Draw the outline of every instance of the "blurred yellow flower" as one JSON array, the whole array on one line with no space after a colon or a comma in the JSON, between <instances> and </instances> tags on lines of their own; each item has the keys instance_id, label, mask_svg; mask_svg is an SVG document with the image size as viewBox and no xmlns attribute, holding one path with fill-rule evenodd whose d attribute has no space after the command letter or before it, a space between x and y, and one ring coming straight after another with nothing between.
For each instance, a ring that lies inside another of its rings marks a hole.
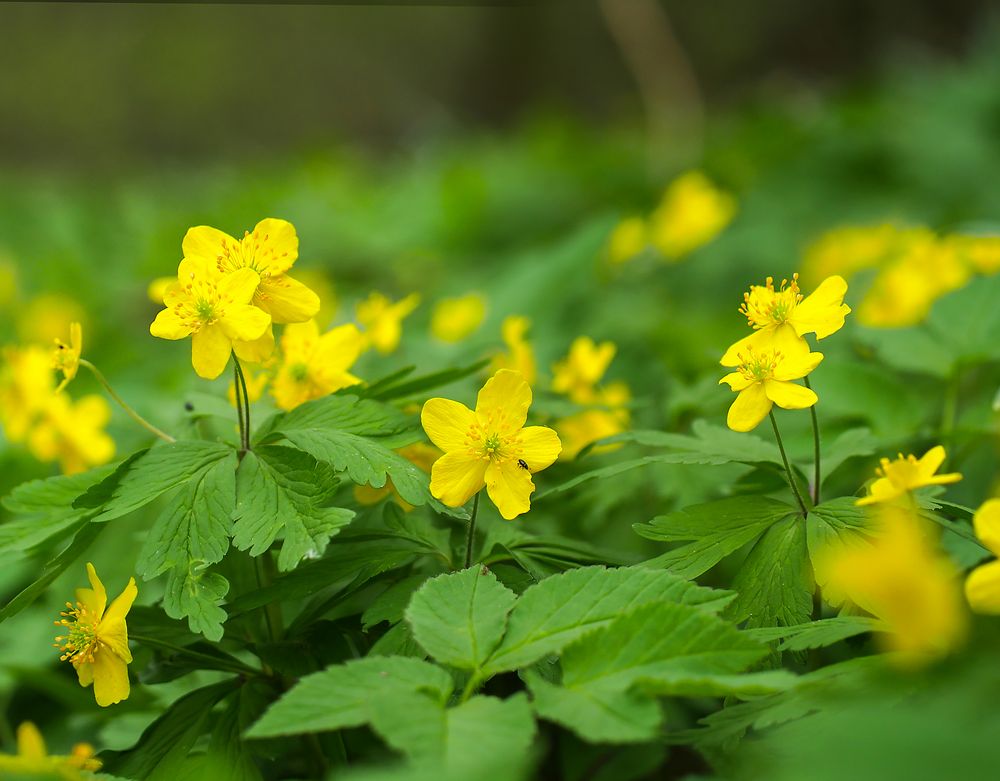
<instances>
[{"instance_id":1,"label":"blurred yellow flower","mask_svg":"<svg viewBox=\"0 0 1000 781\"><path fill-rule=\"evenodd\" d=\"M381 293L374 292L366 299L356 305L356 318L365 330L366 341L379 352L383 354L391 353L397 348L401 338L402 330L401 324L403 319L413 312L420 302L420 294L413 293L397 302L392 302Z\"/></svg>"},{"instance_id":2,"label":"blurred yellow flower","mask_svg":"<svg viewBox=\"0 0 1000 781\"><path fill-rule=\"evenodd\" d=\"M595 407L556 421L553 425L559 436L563 446L559 460L570 460L576 457L582 449L594 442L617 434L627 429L630 421L630 413L626 406L631 399L631 395L627 385L622 382L614 382L598 390ZM619 448L618 444L595 447L593 453L606 452Z\"/></svg>"},{"instance_id":3,"label":"blurred yellow flower","mask_svg":"<svg viewBox=\"0 0 1000 781\"><path fill-rule=\"evenodd\" d=\"M49 344L68 333L72 322L87 324L86 314L80 304L70 297L55 292L35 297L22 311L18 320L18 334L23 343Z\"/></svg>"},{"instance_id":4,"label":"blurred yellow flower","mask_svg":"<svg viewBox=\"0 0 1000 781\"><path fill-rule=\"evenodd\" d=\"M582 336L574 340L566 357L553 366L553 375L552 390L568 396L572 401L582 404L591 403L595 397L594 389L603 377L616 352L616 345L608 340L597 345L590 337Z\"/></svg>"},{"instance_id":5,"label":"blurred yellow flower","mask_svg":"<svg viewBox=\"0 0 1000 781\"><path fill-rule=\"evenodd\" d=\"M147 295L150 301L160 305L164 305L164 297L167 291L177 282L177 278L173 276L165 276L156 278L150 282L147 288Z\"/></svg>"},{"instance_id":6,"label":"blurred yellow flower","mask_svg":"<svg viewBox=\"0 0 1000 781\"><path fill-rule=\"evenodd\" d=\"M96 395L87 395L74 402L63 392L49 397L40 415L31 427L27 441L28 447L33 456L43 462L59 461L63 474L74 474L111 461L115 454L115 441L104 431L111 417L111 408L103 397Z\"/></svg>"},{"instance_id":7,"label":"blurred yellow flower","mask_svg":"<svg viewBox=\"0 0 1000 781\"><path fill-rule=\"evenodd\" d=\"M130 578L123 592L107 607L107 593L92 564L87 563L87 572L91 587L76 589L76 604L67 603L67 610L62 613L63 618L55 623L68 633L56 638L56 647L62 651L61 660L71 662L77 673L80 685L86 687L93 684L96 703L103 708L129 698L130 688L127 666L132 660L128 642L126 617L137 595L137 590L134 578Z\"/></svg>"},{"instance_id":8,"label":"blurred yellow flower","mask_svg":"<svg viewBox=\"0 0 1000 781\"><path fill-rule=\"evenodd\" d=\"M802 276L809 281L819 281L833 275L838 275L848 278L859 271L882 265L898 251L901 231L889 222L871 226L842 226L826 232L805 250Z\"/></svg>"},{"instance_id":9,"label":"blurred yellow flower","mask_svg":"<svg viewBox=\"0 0 1000 781\"><path fill-rule=\"evenodd\" d=\"M17 265L5 255L0 255L0 308L5 309L9 307L18 299L19 295L18 274Z\"/></svg>"},{"instance_id":10,"label":"blurred yellow flower","mask_svg":"<svg viewBox=\"0 0 1000 781\"><path fill-rule=\"evenodd\" d=\"M356 500L363 505L374 505L384 498L389 496L408 513L414 507L401 498L393 484L391 478L387 478L385 485L379 488L368 485L355 485L353 493ZM430 473L434 462L442 455L441 451L432 445L422 442L418 442L399 449L395 452L401 455L424 472Z\"/></svg>"},{"instance_id":11,"label":"blurred yellow flower","mask_svg":"<svg viewBox=\"0 0 1000 781\"><path fill-rule=\"evenodd\" d=\"M74 379L77 373L82 349L82 330L80 322L70 323L70 340L68 344L59 338L54 339L55 345L52 354L52 368L62 372L63 380L59 387L60 390L69 382Z\"/></svg>"},{"instance_id":12,"label":"blurred yellow flower","mask_svg":"<svg viewBox=\"0 0 1000 781\"><path fill-rule=\"evenodd\" d=\"M608 258L612 264L617 265L625 263L640 254L649 244L647 223L641 216L631 216L620 221L613 230L608 240L607 251Z\"/></svg>"},{"instance_id":13,"label":"blurred yellow flower","mask_svg":"<svg viewBox=\"0 0 1000 781\"><path fill-rule=\"evenodd\" d=\"M65 781L82 781L91 777L89 772L97 772L101 767L101 762L94 755L93 749L89 744L83 743L75 745L70 755L48 755L44 740L35 725L30 722L24 722L19 725L17 732L17 755L0 754L0 778L19 778L36 776L61 779ZM86 776L79 771L88 771Z\"/></svg>"},{"instance_id":14,"label":"blurred yellow flower","mask_svg":"<svg viewBox=\"0 0 1000 781\"><path fill-rule=\"evenodd\" d=\"M736 211L736 201L731 195L718 189L704 174L698 171L691 171L681 175L668 186L659 205L650 216L648 223L649 242L669 260L677 261L696 249L712 241L731 221Z\"/></svg>"},{"instance_id":15,"label":"blurred yellow flower","mask_svg":"<svg viewBox=\"0 0 1000 781\"><path fill-rule=\"evenodd\" d=\"M876 535L871 543L848 546L835 543L823 554L821 568L828 576L831 588L845 595L853 603L886 623L889 633L880 636L887 650L898 652L894 660L904 666L917 666L945 654L959 645L965 637L968 617L962 603L957 571L949 558L938 552L928 540L921 519L908 509L886 505L881 509Z\"/></svg>"},{"instance_id":16,"label":"blurred yellow flower","mask_svg":"<svg viewBox=\"0 0 1000 781\"><path fill-rule=\"evenodd\" d=\"M445 342L456 343L466 338L479 328L485 316L486 302L482 295L470 293L460 297L444 299L435 304L431 319L431 332L438 339Z\"/></svg>"},{"instance_id":17,"label":"blurred yellow flower","mask_svg":"<svg viewBox=\"0 0 1000 781\"><path fill-rule=\"evenodd\" d=\"M160 312L150 327L150 333L159 338L178 340L192 335L192 363L197 375L207 379L215 379L225 369L231 352L241 343L252 342L260 338L270 326L270 316L261 309L250 304L260 281L258 274L248 267L224 275L209 261L198 258L185 258L179 265L178 282L167 291L164 302L167 308ZM249 354L245 359L256 363ZM244 357L238 349L237 356Z\"/></svg>"},{"instance_id":18,"label":"blurred yellow flower","mask_svg":"<svg viewBox=\"0 0 1000 781\"><path fill-rule=\"evenodd\" d=\"M730 429L740 432L750 432L770 413L774 404L785 409L805 409L817 403L818 399L814 391L791 381L804 377L817 367L824 357L820 352L810 352L808 344L791 330L780 329L777 333L770 348L759 351L749 344L735 356L737 370L718 381L729 385L731 389L739 394L729 409L727 423ZM730 356L728 351L723 360L724 365L733 365L725 360Z\"/></svg>"},{"instance_id":19,"label":"blurred yellow flower","mask_svg":"<svg viewBox=\"0 0 1000 781\"><path fill-rule=\"evenodd\" d=\"M310 268L295 271L297 278L309 288L315 292L320 301L320 309L313 318L321 328L327 327L333 320L336 315L339 305L334 285L327 274L316 268Z\"/></svg>"},{"instance_id":20,"label":"blurred yellow flower","mask_svg":"<svg viewBox=\"0 0 1000 781\"><path fill-rule=\"evenodd\" d=\"M7 440L14 443L24 442L32 425L48 402L54 390L55 385L49 352L42 347L30 346L25 348L8 347L3 350L3 364L0 368L0 420Z\"/></svg>"},{"instance_id":21,"label":"blurred yellow flower","mask_svg":"<svg viewBox=\"0 0 1000 781\"><path fill-rule=\"evenodd\" d=\"M309 400L323 396L345 387L359 383L360 379L348 371L360 354L364 341L356 326L352 324L341 325L321 335L315 321L286 325L281 341L281 361L272 385L271 392L280 408L289 410Z\"/></svg>"},{"instance_id":22,"label":"blurred yellow flower","mask_svg":"<svg viewBox=\"0 0 1000 781\"><path fill-rule=\"evenodd\" d=\"M919 459L911 454L904 457L901 452L893 462L886 458L881 459L881 466L875 469L879 477L870 484L868 495L857 500L856 505L867 505L890 502L921 487L954 483L963 479L960 473L935 474L946 458L945 449L940 445L932 448Z\"/></svg>"},{"instance_id":23,"label":"blurred yellow flower","mask_svg":"<svg viewBox=\"0 0 1000 781\"><path fill-rule=\"evenodd\" d=\"M526 338L532 322L526 317L518 315L510 315L504 319L501 325L501 336L507 348L507 352L497 354L493 359L491 365L491 372L495 373L501 369L511 369L521 373L530 386L537 381L537 366L533 348Z\"/></svg>"},{"instance_id":24,"label":"blurred yellow flower","mask_svg":"<svg viewBox=\"0 0 1000 781\"><path fill-rule=\"evenodd\" d=\"M251 403L258 401L263 395L269 381L270 377L267 370L251 371L246 365L242 366L246 385L248 401ZM227 390L227 398L230 405L237 407L236 388L235 381L231 381Z\"/></svg>"},{"instance_id":25,"label":"blurred yellow flower","mask_svg":"<svg viewBox=\"0 0 1000 781\"><path fill-rule=\"evenodd\" d=\"M959 236L954 238L958 251L971 268L980 274L991 275L1000 271L1000 236Z\"/></svg>"},{"instance_id":26,"label":"blurred yellow flower","mask_svg":"<svg viewBox=\"0 0 1000 781\"><path fill-rule=\"evenodd\" d=\"M479 391L475 412L460 403L442 398L432 398L424 404L421 415L422 425L430 440L445 453L432 467L430 489L433 496L452 507L462 506L484 487L503 518L510 520L530 510L530 496L535 488L531 475L547 467L556 460L562 446L556 432L549 428L538 426L524 427L532 398L531 388L519 372L500 369Z\"/></svg>"},{"instance_id":27,"label":"blurred yellow flower","mask_svg":"<svg viewBox=\"0 0 1000 781\"><path fill-rule=\"evenodd\" d=\"M974 568L965 581L965 593L968 602L973 611L983 614L1000 615L1000 558ZM976 536L994 556L1000 557L1000 499L989 499L974 513L973 522Z\"/></svg>"}]
</instances>

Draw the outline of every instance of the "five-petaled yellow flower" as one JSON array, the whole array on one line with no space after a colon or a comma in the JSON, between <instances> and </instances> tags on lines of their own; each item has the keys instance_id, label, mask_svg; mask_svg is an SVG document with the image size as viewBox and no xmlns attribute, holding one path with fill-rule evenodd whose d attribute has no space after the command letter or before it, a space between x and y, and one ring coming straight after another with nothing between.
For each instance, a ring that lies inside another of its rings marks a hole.
<instances>
[{"instance_id":1,"label":"five-petaled yellow flower","mask_svg":"<svg viewBox=\"0 0 1000 781\"><path fill-rule=\"evenodd\" d=\"M441 398L432 398L424 404L421 415L422 425L431 441L445 453L432 467L430 488L432 495L451 507L462 506L485 486L489 496L505 519L512 519L530 510L530 496L535 488L531 475L549 466L559 455L561 444L555 430L540 426L524 426L532 399L531 389L521 373L509 370L499 370L479 391L475 412L458 402Z\"/></svg>"},{"instance_id":2,"label":"five-petaled yellow flower","mask_svg":"<svg viewBox=\"0 0 1000 781\"><path fill-rule=\"evenodd\" d=\"M974 612L985 614L1000 615L1000 558L974 568L965 581L965 592L968 603ZM976 536L994 555L1000 557L1000 499L989 499L974 513L973 522Z\"/></svg>"},{"instance_id":3,"label":"five-petaled yellow flower","mask_svg":"<svg viewBox=\"0 0 1000 781\"><path fill-rule=\"evenodd\" d=\"M450 343L457 343L471 335L482 323L486 310L485 298L477 293L471 293L460 297L443 299L435 305L431 320L431 332L439 340Z\"/></svg>"},{"instance_id":4,"label":"five-petaled yellow flower","mask_svg":"<svg viewBox=\"0 0 1000 781\"><path fill-rule=\"evenodd\" d=\"M574 402L583 404L593 402L595 397L594 390L595 386L603 377L616 352L616 347L614 343L607 341L597 344L588 336L581 336L574 340L566 357L553 366L553 375L552 390L568 396Z\"/></svg>"},{"instance_id":5,"label":"five-petaled yellow flower","mask_svg":"<svg viewBox=\"0 0 1000 781\"><path fill-rule=\"evenodd\" d=\"M946 458L945 449L940 445L932 448L918 460L913 454L905 456L900 453L896 459L891 461L887 458L881 458L881 465L876 471L879 477L870 484L868 495L857 500L856 505L867 505L890 502L920 487L955 483L962 479L962 475L958 473L935 474Z\"/></svg>"},{"instance_id":6,"label":"five-petaled yellow flower","mask_svg":"<svg viewBox=\"0 0 1000 781\"><path fill-rule=\"evenodd\" d=\"M363 347L363 337L354 324L341 325L321 335L315 321L311 320L306 323L287 325L281 339L282 361L272 384L271 392L280 408L289 410L311 399L318 398L348 386L357 384L362 381L348 371L358 357Z\"/></svg>"},{"instance_id":7,"label":"five-petaled yellow flower","mask_svg":"<svg viewBox=\"0 0 1000 781\"><path fill-rule=\"evenodd\" d=\"M723 365L737 368L718 382L728 384L738 395L728 411L727 424L733 431L746 432L753 430L771 411L774 404L785 409L805 409L817 403L819 397L811 390L792 381L806 376L819 365L823 358L821 353L810 351L807 343L793 332L780 331L766 348L760 349L751 344L745 345L742 352L735 355L731 364L729 352L722 360Z\"/></svg>"},{"instance_id":8,"label":"five-petaled yellow flower","mask_svg":"<svg viewBox=\"0 0 1000 781\"><path fill-rule=\"evenodd\" d=\"M700 171L689 171L676 178L667 188L660 203L650 216L648 222L648 235L650 243L658 249L668 261L677 261L696 249L710 242L729 224L736 212L736 202L732 195L719 189Z\"/></svg>"},{"instance_id":9,"label":"five-petaled yellow flower","mask_svg":"<svg viewBox=\"0 0 1000 781\"><path fill-rule=\"evenodd\" d=\"M58 389L60 390L67 384L74 379L78 371L82 347L82 330L80 322L72 322L70 326L70 340L68 344L58 338L54 340L55 344L52 355L52 368L62 372L64 378Z\"/></svg>"},{"instance_id":10,"label":"five-petaled yellow flower","mask_svg":"<svg viewBox=\"0 0 1000 781\"><path fill-rule=\"evenodd\" d=\"M510 315L505 318L501 325L501 336L508 352L495 355L490 368L493 373L501 369L509 369L518 371L522 374L529 385L533 385L537 378L537 364L533 348L526 337L532 322L526 317L519 315Z\"/></svg>"},{"instance_id":11,"label":"five-petaled yellow flower","mask_svg":"<svg viewBox=\"0 0 1000 781\"><path fill-rule=\"evenodd\" d=\"M421 300L419 294L413 293L397 302L393 302L381 293L373 292L367 299L358 303L356 307L356 315L358 322L365 328L365 335L369 345L375 348L379 353L386 354L393 352L398 346L402 332L402 320L415 310Z\"/></svg>"},{"instance_id":12,"label":"five-petaled yellow flower","mask_svg":"<svg viewBox=\"0 0 1000 781\"><path fill-rule=\"evenodd\" d=\"M93 683L96 703L103 708L129 698L130 688L127 666L133 659L128 645L126 617L137 595L135 580L131 578L123 591L108 607L106 591L92 564L88 562L87 570L91 588L76 589L76 605L67 602L68 610L62 613L63 618L57 622L67 633L56 638L56 647L62 651L61 660L71 662L76 670L81 686L88 687Z\"/></svg>"},{"instance_id":13,"label":"five-petaled yellow flower","mask_svg":"<svg viewBox=\"0 0 1000 781\"><path fill-rule=\"evenodd\" d=\"M168 290L164 297L165 309L160 312L150 327L150 333L159 338L178 340L192 335L192 363L197 375L207 379L217 378L226 367L231 352L236 348L238 356L254 362L253 350L245 354L240 347L261 338L270 325L271 316L251 303L261 279L257 272L248 267L223 275L214 263L204 258L184 258L178 267L178 282Z\"/></svg>"},{"instance_id":14,"label":"five-petaled yellow flower","mask_svg":"<svg viewBox=\"0 0 1000 781\"><path fill-rule=\"evenodd\" d=\"M101 768L101 762L94 755L94 750L88 743L75 744L70 755L48 755L43 737L32 722L24 722L19 725L17 732L17 755L0 754L0 777L14 779L37 776L47 778L57 778L66 781L82 781ZM80 771L87 771L86 776Z\"/></svg>"}]
</instances>

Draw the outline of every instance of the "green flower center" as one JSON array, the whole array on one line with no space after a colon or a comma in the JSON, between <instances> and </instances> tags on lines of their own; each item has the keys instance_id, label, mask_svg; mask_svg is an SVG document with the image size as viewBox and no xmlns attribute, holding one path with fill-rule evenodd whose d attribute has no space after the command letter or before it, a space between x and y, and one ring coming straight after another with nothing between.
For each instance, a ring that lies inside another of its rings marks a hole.
<instances>
[{"instance_id":1,"label":"green flower center","mask_svg":"<svg viewBox=\"0 0 1000 781\"><path fill-rule=\"evenodd\" d=\"M309 376L309 369L307 364L301 362L293 364L289 367L289 374L294 381L300 383L306 381Z\"/></svg>"}]
</instances>

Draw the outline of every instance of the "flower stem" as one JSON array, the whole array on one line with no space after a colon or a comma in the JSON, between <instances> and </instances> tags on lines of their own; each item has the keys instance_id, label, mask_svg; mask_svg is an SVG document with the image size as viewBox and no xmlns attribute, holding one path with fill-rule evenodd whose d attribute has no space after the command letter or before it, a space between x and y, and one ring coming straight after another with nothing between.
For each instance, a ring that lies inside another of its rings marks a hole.
<instances>
[{"instance_id":1,"label":"flower stem","mask_svg":"<svg viewBox=\"0 0 1000 781\"><path fill-rule=\"evenodd\" d=\"M79 364L87 368L107 392L135 422L159 438L169 443L176 442L175 438L164 432L147 421L119 396L104 376L96 366L86 359L80 359Z\"/></svg>"},{"instance_id":2,"label":"flower stem","mask_svg":"<svg viewBox=\"0 0 1000 781\"><path fill-rule=\"evenodd\" d=\"M821 464L821 453L820 438L818 420L814 404L810 409L814 441L814 474L813 505L820 504ZM811 390L811 386L807 375L804 379L805 387Z\"/></svg>"},{"instance_id":3,"label":"flower stem","mask_svg":"<svg viewBox=\"0 0 1000 781\"><path fill-rule=\"evenodd\" d=\"M236 361L234 353L233 357L234 361L234 392L238 422L240 446L240 456L245 452L244 445L246 437L245 425L243 411L243 398L239 383L238 363Z\"/></svg>"},{"instance_id":4,"label":"flower stem","mask_svg":"<svg viewBox=\"0 0 1000 781\"><path fill-rule=\"evenodd\" d=\"M234 351L232 355L236 378L236 394L238 402L242 393L242 405L238 404L238 414L241 405L242 407L242 416L240 421L241 427L241 454L251 450L250 443L251 426L250 421L250 404L247 387L244 374L240 363Z\"/></svg>"},{"instance_id":5,"label":"flower stem","mask_svg":"<svg viewBox=\"0 0 1000 781\"><path fill-rule=\"evenodd\" d=\"M772 410L769 415L788 479L789 484L793 492L804 517L809 513L799 490L796 480L790 466L776 420Z\"/></svg>"},{"instance_id":6,"label":"flower stem","mask_svg":"<svg viewBox=\"0 0 1000 781\"><path fill-rule=\"evenodd\" d=\"M474 543L479 500L479 492L477 492L474 499L473 508L469 523L465 559L465 568L471 567L472 562L472 556Z\"/></svg>"}]
</instances>

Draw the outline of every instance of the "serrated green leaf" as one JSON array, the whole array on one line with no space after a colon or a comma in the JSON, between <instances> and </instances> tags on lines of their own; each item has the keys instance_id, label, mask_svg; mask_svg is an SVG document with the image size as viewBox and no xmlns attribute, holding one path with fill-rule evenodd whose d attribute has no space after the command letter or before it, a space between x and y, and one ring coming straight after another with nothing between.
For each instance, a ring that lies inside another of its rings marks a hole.
<instances>
[{"instance_id":1,"label":"serrated green leaf","mask_svg":"<svg viewBox=\"0 0 1000 781\"><path fill-rule=\"evenodd\" d=\"M606 625L628 610L642 604L661 601L695 605L706 611L719 610L733 597L732 593L703 588L665 571L637 568L606 569L602 566L590 566L552 576L528 588L518 600L509 616L506 635L485 664L485 672L490 675L527 666L547 655L557 652L586 633Z\"/></svg>"},{"instance_id":2,"label":"serrated green leaf","mask_svg":"<svg viewBox=\"0 0 1000 781\"><path fill-rule=\"evenodd\" d=\"M374 626L384 621L394 624L402 620L407 606L411 600L413 593L426 581L427 576L423 574L416 574L408 577L392 585L385 591L373 600L371 604L362 615L362 628L367 631Z\"/></svg>"},{"instance_id":3,"label":"serrated green leaf","mask_svg":"<svg viewBox=\"0 0 1000 781\"><path fill-rule=\"evenodd\" d=\"M223 624L227 618L227 612L220 606L228 593L231 584L221 574L207 571L204 565L192 562L172 568L166 582L163 601L163 607L168 616L177 619L187 618L191 631L203 634L208 640L219 641L223 635Z\"/></svg>"},{"instance_id":4,"label":"serrated green leaf","mask_svg":"<svg viewBox=\"0 0 1000 781\"><path fill-rule=\"evenodd\" d=\"M383 656L354 660L305 677L272 706L248 732L247 737L258 738L333 730L368 723L371 719L371 700L377 696L388 696L394 693L423 692L443 704L452 692L453 684L451 676L439 666L413 658Z\"/></svg>"},{"instance_id":5,"label":"serrated green leaf","mask_svg":"<svg viewBox=\"0 0 1000 781\"><path fill-rule=\"evenodd\" d=\"M694 541L658 556L643 565L650 567L664 567L682 578L694 578L704 573L725 557L758 538L770 527L790 515L796 513L796 508L783 502L760 496L741 496L692 506L654 519L649 524L638 524L633 527L638 534L649 539L665 541Z\"/></svg>"},{"instance_id":6,"label":"serrated green leaf","mask_svg":"<svg viewBox=\"0 0 1000 781\"><path fill-rule=\"evenodd\" d=\"M242 550L249 550L251 556L260 556L281 533L284 538L278 558L278 568L283 571L292 570L303 558L321 556L330 538L351 521L355 513L347 509L326 506L334 494L338 481L330 468L307 454L292 448L270 445L248 452L240 464L236 479L236 505L233 528L233 545Z\"/></svg>"},{"instance_id":7,"label":"serrated green leaf","mask_svg":"<svg viewBox=\"0 0 1000 781\"><path fill-rule=\"evenodd\" d=\"M823 481L848 459L858 456L867 456L875 453L880 441L872 434L871 430L865 427L859 427L846 430L837 436L829 446L824 446L821 456L821 464L824 476Z\"/></svg>"},{"instance_id":8,"label":"serrated green leaf","mask_svg":"<svg viewBox=\"0 0 1000 781\"><path fill-rule=\"evenodd\" d=\"M438 661L463 669L479 670L500 642L506 628L507 616L517 599L516 595L501 584L492 573L477 565L458 572L439 576L425 583L414 595L406 612L406 618L418 643Z\"/></svg>"},{"instance_id":9,"label":"serrated green leaf","mask_svg":"<svg viewBox=\"0 0 1000 781\"><path fill-rule=\"evenodd\" d=\"M868 616L836 616L791 626L767 627L746 630L751 636L763 642L781 641L777 647L778 651L801 651L829 646L848 638L870 632L884 630L885 626L883 622Z\"/></svg>"}]
</instances>

